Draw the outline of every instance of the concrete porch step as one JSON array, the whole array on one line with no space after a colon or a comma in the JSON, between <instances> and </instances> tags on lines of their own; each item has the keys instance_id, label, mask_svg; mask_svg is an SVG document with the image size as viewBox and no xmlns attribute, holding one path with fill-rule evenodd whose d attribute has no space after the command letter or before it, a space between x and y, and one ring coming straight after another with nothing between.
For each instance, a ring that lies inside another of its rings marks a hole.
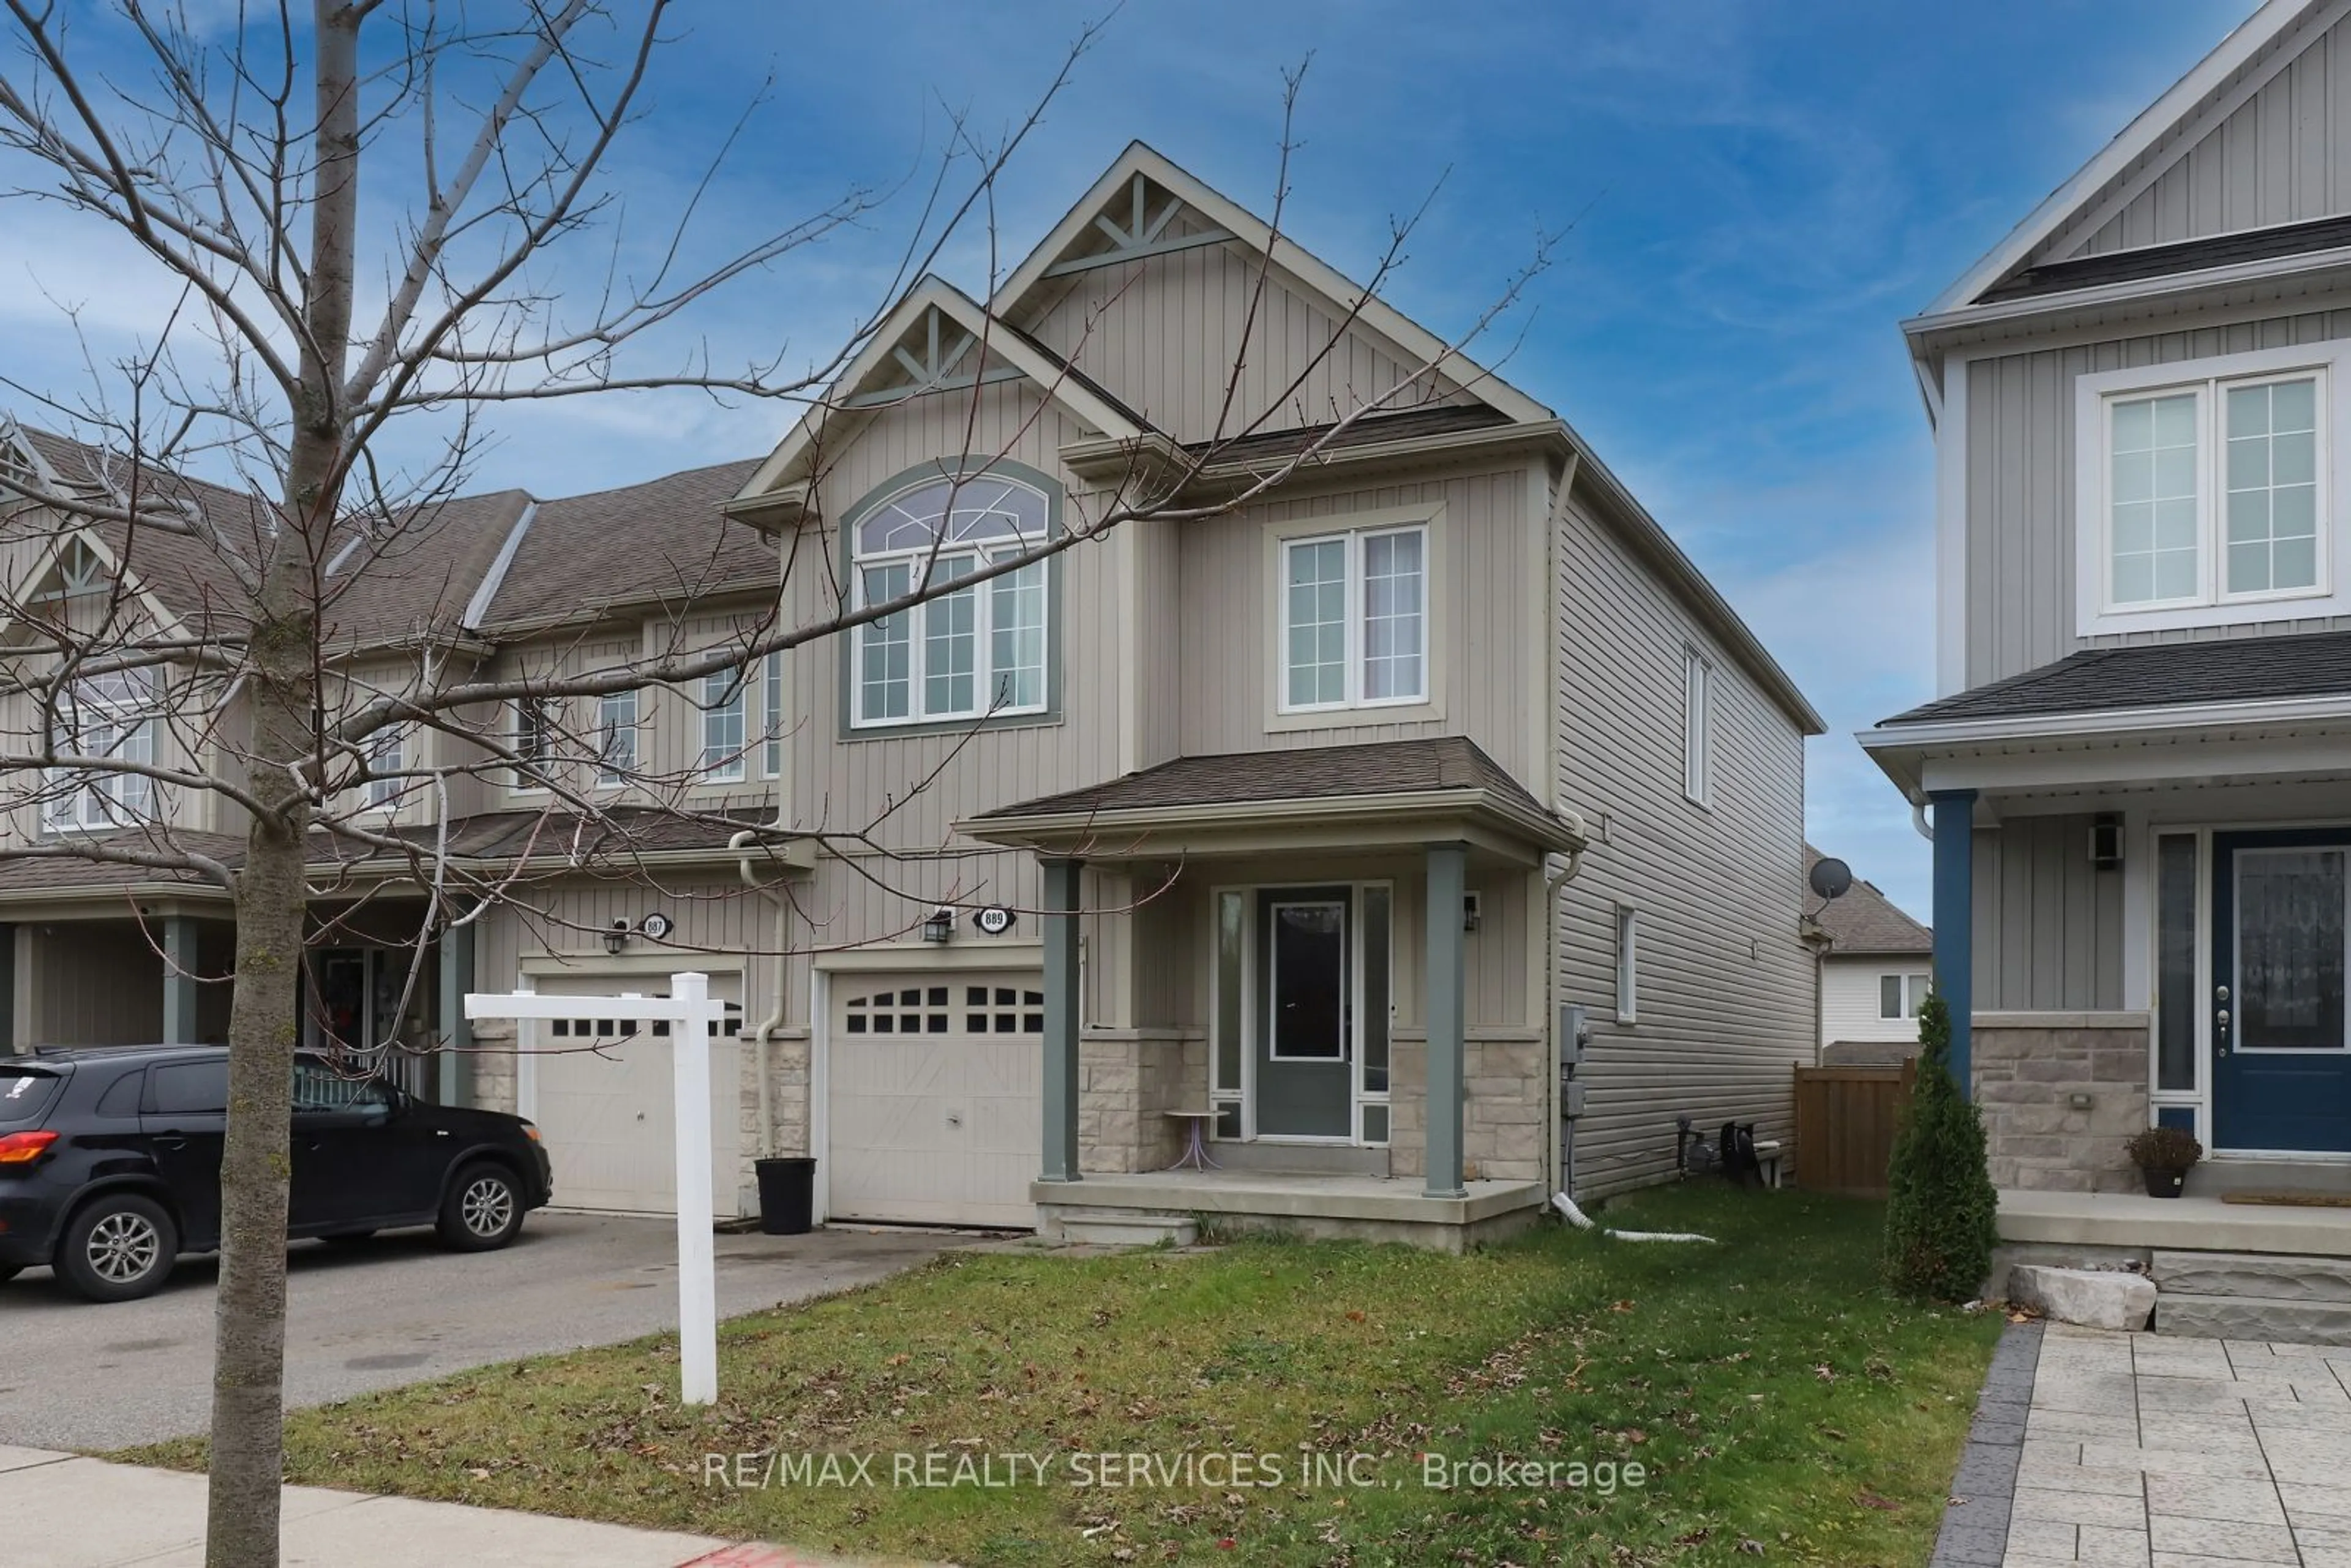
<instances>
[{"instance_id":1,"label":"concrete porch step","mask_svg":"<svg viewBox=\"0 0 2351 1568\"><path fill-rule=\"evenodd\" d=\"M2241 1296L2210 1296L2180 1293L2158 1289L2153 1328L2158 1334L2351 1346L2351 1302Z\"/></svg>"},{"instance_id":2,"label":"concrete porch step","mask_svg":"<svg viewBox=\"0 0 2351 1568\"><path fill-rule=\"evenodd\" d=\"M1198 1226L1191 1216L1126 1210L1077 1211L1064 1216L1060 1224L1061 1239L1074 1244L1114 1246L1192 1245L1197 1240Z\"/></svg>"},{"instance_id":3,"label":"concrete porch step","mask_svg":"<svg viewBox=\"0 0 2351 1568\"><path fill-rule=\"evenodd\" d=\"M2229 1157L2202 1160L2187 1174L2186 1195L2219 1197L2232 1192L2317 1192L2351 1196L2351 1165L2329 1162L2246 1159Z\"/></svg>"},{"instance_id":4,"label":"concrete porch step","mask_svg":"<svg viewBox=\"0 0 2351 1568\"><path fill-rule=\"evenodd\" d=\"M2156 1250L2148 1271L2161 1293L2201 1298L2242 1297L2272 1301L2351 1303L2351 1259L2220 1252Z\"/></svg>"}]
</instances>

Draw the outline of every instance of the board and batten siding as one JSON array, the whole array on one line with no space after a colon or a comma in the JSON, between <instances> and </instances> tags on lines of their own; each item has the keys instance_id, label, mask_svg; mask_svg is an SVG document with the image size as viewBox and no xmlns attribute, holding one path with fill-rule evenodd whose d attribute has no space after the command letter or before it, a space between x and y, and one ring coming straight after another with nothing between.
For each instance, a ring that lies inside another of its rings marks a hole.
<instances>
[{"instance_id":1,"label":"board and batten siding","mask_svg":"<svg viewBox=\"0 0 2351 1568\"><path fill-rule=\"evenodd\" d=\"M1821 1042L1823 1046L1838 1042L1917 1042L1917 1021L1909 1016L1887 1019L1881 1017L1881 981L1888 976L1928 977L1932 967L1926 955L1859 955L1828 957L1822 965Z\"/></svg>"},{"instance_id":2,"label":"board and batten siding","mask_svg":"<svg viewBox=\"0 0 2351 1568\"><path fill-rule=\"evenodd\" d=\"M1526 583L1532 559L1526 470L1513 468L1429 477L1379 486L1305 494L1185 527L1180 533L1180 661L1144 674L1173 688L1181 705L1180 750L1193 757L1462 734L1471 738L1540 798L1543 793L1540 757L1530 748L1528 716L1545 700L1541 664L1528 653L1542 644ZM1277 712L1279 559L1269 536L1310 532L1322 519L1341 529L1355 517L1424 509L1437 517L1430 532L1430 704L1294 720Z\"/></svg>"},{"instance_id":3,"label":"board and batten siding","mask_svg":"<svg viewBox=\"0 0 2351 1568\"><path fill-rule=\"evenodd\" d=\"M2123 876L2119 870L2099 871L2090 863L2088 849L2093 816L2011 816L1997 829L1977 829L1973 857L1974 960L1973 1006L1978 1010L2111 1010L2123 1006Z\"/></svg>"},{"instance_id":4,"label":"board and batten siding","mask_svg":"<svg viewBox=\"0 0 2351 1568\"><path fill-rule=\"evenodd\" d=\"M2261 87L2183 150L2179 142L2195 131L2187 127L2151 149L2111 187L2114 196L2134 191L2117 208L2109 200L2094 204L2034 250L2032 264L2172 243L2351 213L2351 19L2338 19L2320 32L2287 34L2240 71L2231 86L2273 71ZM2298 51L2279 69L2278 56ZM2145 173L2161 168L2150 183Z\"/></svg>"},{"instance_id":5,"label":"board and batten siding","mask_svg":"<svg viewBox=\"0 0 2351 1568\"><path fill-rule=\"evenodd\" d=\"M2104 341L1985 355L1967 364L1966 685L1972 687L2047 664L2088 646L2343 630L2351 618L2336 617L2081 637L2077 634L2074 381L2084 374L2351 338L2351 295L2340 305L2223 325L2141 333Z\"/></svg>"},{"instance_id":6,"label":"board and batten siding","mask_svg":"<svg viewBox=\"0 0 2351 1568\"><path fill-rule=\"evenodd\" d=\"M1024 326L1041 341L1162 431L1185 443L1239 435L1257 427L1277 429L1331 421L1371 402L1387 411L1468 399L1453 382L1413 376L1420 362L1358 321L1343 327L1327 302L1276 267L1251 311L1264 266L1236 241L1080 272ZM1226 401L1237 361L1241 367L1229 407Z\"/></svg>"},{"instance_id":7,"label":"board and batten siding","mask_svg":"<svg viewBox=\"0 0 2351 1568\"><path fill-rule=\"evenodd\" d=\"M1563 803L1581 812L1594 840L1559 902L1559 1000L1587 1008L1593 1038L1579 1076L1588 1085L1585 1114L1575 1124L1575 1187L1594 1197L1668 1178L1675 1169L1677 1116L1687 1115L1703 1130L1732 1119L1757 1124L1759 1138L1792 1135L1792 1067L1813 1061L1813 958L1799 939L1804 776L1803 740L1797 726L1709 636L1607 522L1571 504L1561 529L1559 676L1560 771ZM1683 788L1684 649L1696 646L1713 664L1711 807L1686 800ZM1616 1022L1616 909L1637 909L1637 1022Z\"/></svg>"}]
</instances>

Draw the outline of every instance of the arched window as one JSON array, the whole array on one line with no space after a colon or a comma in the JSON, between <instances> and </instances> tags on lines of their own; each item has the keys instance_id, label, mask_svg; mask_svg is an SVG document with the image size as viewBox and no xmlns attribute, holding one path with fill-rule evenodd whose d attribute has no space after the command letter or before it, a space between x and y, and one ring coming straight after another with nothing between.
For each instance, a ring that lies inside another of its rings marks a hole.
<instances>
[{"instance_id":1,"label":"arched window","mask_svg":"<svg viewBox=\"0 0 2351 1568\"><path fill-rule=\"evenodd\" d=\"M852 722L860 727L1042 712L1047 701L1048 592L1046 562L1037 562L860 628L855 638L852 701ZM859 514L852 533L854 582L860 606L888 602L932 583L952 581L1042 544L1047 538L1050 509L1045 494L1023 481L991 472L957 479L932 479L901 490Z\"/></svg>"}]
</instances>

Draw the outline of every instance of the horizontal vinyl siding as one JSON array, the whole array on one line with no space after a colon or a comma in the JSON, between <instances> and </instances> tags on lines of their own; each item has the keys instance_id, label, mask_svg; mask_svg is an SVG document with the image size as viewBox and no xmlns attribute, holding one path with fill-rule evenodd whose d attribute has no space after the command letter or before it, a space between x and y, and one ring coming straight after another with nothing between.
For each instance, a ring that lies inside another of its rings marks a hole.
<instances>
[{"instance_id":1,"label":"horizontal vinyl siding","mask_svg":"<svg viewBox=\"0 0 2351 1568\"><path fill-rule=\"evenodd\" d=\"M2139 335L2108 341L1979 358L1968 366L1966 594L1966 685L1977 685L2051 663L2086 646L2338 630L2351 623L2341 617L2078 638L2077 634L2074 380L2082 374L2351 338L2351 305L2210 328ZM2347 519L2334 519L2339 541Z\"/></svg>"},{"instance_id":2,"label":"horizontal vinyl siding","mask_svg":"<svg viewBox=\"0 0 2351 1568\"><path fill-rule=\"evenodd\" d=\"M1974 1007L1979 1010L2105 1010L2122 1006L2122 873L2093 869L2088 859L2090 816L2011 817L1998 829L1976 831L1974 849Z\"/></svg>"},{"instance_id":3,"label":"horizontal vinyl siding","mask_svg":"<svg viewBox=\"0 0 2351 1568\"><path fill-rule=\"evenodd\" d=\"M2173 143L2154 151L2139 168L2163 167L2162 172L2111 215L2084 214L2035 250L2034 262L2112 252L2351 213L2351 20L2317 36L2267 83L2184 151Z\"/></svg>"},{"instance_id":4,"label":"horizontal vinyl siding","mask_svg":"<svg viewBox=\"0 0 2351 1568\"><path fill-rule=\"evenodd\" d=\"M1880 1016L1881 980L1886 975L1927 976L1931 967L1922 956L1915 960L1861 956L1824 960L1822 969L1822 1044L1844 1041L1917 1041L1917 1020L1907 1018L1885 1019Z\"/></svg>"},{"instance_id":5,"label":"horizontal vinyl siding","mask_svg":"<svg viewBox=\"0 0 2351 1568\"><path fill-rule=\"evenodd\" d=\"M1593 1040L1580 1075L1588 1085L1586 1113L1576 1125L1578 1190L1596 1196L1667 1178L1675 1169L1675 1117L1687 1114L1702 1128L1733 1119L1758 1123L1759 1137L1790 1136L1793 1067L1814 1058L1813 958L1798 939L1804 768L1802 738L1793 727L1604 525L1572 507L1562 535L1560 722L1562 791L1598 836L1560 903L1561 1000L1588 1008ZM1714 664L1712 807L1704 810L1683 798L1684 645L1696 644ZM1639 909L1638 1023L1615 1023L1615 904Z\"/></svg>"}]
</instances>

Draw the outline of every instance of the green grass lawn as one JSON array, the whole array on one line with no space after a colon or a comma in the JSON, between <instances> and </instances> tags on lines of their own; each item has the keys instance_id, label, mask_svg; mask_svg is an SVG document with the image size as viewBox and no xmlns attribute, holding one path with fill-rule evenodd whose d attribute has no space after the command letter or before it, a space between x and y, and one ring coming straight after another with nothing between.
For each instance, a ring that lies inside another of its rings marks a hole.
<instances>
[{"instance_id":1,"label":"green grass lawn","mask_svg":"<svg viewBox=\"0 0 2351 1568\"><path fill-rule=\"evenodd\" d=\"M287 1424L290 1479L789 1542L809 1549L996 1564L1180 1562L1259 1563L1805 1563L1894 1565L1926 1561L1999 1320L1896 1301L1874 1282L1880 1207L1788 1192L1742 1195L1709 1186L1656 1191L1610 1207L1610 1223L1711 1232L1719 1246L1622 1243L1554 1229L1459 1260L1386 1247L1268 1242L1077 1259L1022 1250L955 1255L875 1287L721 1325L721 1404L705 1413L678 1408L674 1339L542 1358L295 1414ZM705 1454L871 1455L872 1485L819 1485L824 1471L742 1489L710 1477ZM1547 1483L1428 1486L1425 1457L1558 1462ZM1054 1458L1019 1461L1017 1487L893 1485L900 1451L951 1478L961 1456L1008 1479L1012 1454ZM201 1467L199 1442L127 1452L132 1461ZM1209 1473L1133 1472L1127 1454L1164 1467L1207 1461Z\"/></svg>"}]
</instances>

